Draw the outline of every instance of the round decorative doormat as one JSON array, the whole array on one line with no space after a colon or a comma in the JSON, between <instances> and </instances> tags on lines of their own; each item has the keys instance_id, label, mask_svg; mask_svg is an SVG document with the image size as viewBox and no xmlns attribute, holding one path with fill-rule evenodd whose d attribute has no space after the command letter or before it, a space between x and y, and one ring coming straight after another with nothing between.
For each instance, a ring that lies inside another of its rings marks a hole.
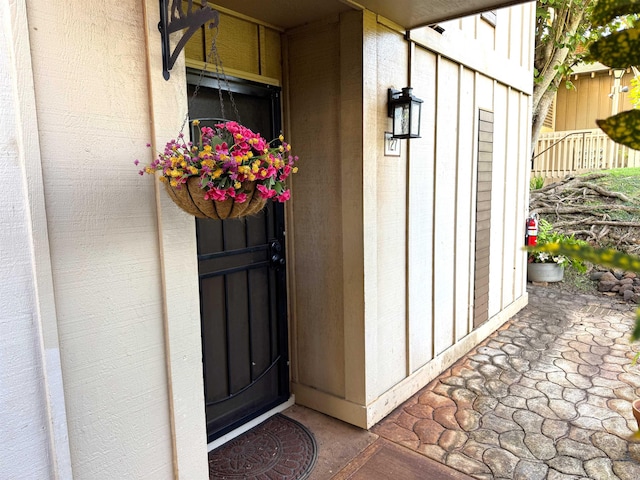
<instances>
[{"instance_id":1,"label":"round decorative doormat","mask_svg":"<svg viewBox=\"0 0 640 480\"><path fill-rule=\"evenodd\" d=\"M209 453L209 474L211 479L301 480L307 478L315 463L317 456L317 445L311 432L298 422L283 415L277 414L259 425Z\"/></svg>"}]
</instances>

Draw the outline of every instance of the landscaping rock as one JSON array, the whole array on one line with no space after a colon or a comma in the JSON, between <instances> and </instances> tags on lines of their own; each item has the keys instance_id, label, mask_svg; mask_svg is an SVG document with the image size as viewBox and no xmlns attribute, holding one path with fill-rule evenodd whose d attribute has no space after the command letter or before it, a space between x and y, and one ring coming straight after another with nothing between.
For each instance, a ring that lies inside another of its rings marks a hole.
<instances>
[{"instance_id":1,"label":"landscaping rock","mask_svg":"<svg viewBox=\"0 0 640 480\"><path fill-rule=\"evenodd\" d=\"M624 301L640 304L640 278L633 272L624 272L620 270L612 271L595 271L590 276L591 280L598 281L598 291L605 295L612 296L620 295Z\"/></svg>"},{"instance_id":2,"label":"landscaping rock","mask_svg":"<svg viewBox=\"0 0 640 480\"><path fill-rule=\"evenodd\" d=\"M603 292L608 292L612 290L612 289L616 284L616 283L609 281L600 280L599 284L598 285L598 291Z\"/></svg>"}]
</instances>

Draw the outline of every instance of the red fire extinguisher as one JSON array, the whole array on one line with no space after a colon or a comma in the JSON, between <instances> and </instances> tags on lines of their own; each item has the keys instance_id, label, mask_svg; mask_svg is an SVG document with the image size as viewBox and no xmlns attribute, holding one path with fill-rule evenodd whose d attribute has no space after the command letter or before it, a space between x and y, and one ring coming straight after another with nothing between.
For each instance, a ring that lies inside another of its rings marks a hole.
<instances>
[{"instance_id":1,"label":"red fire extinguisher","mask_svg":"<svg viewBox=\"0 0 640 480\"><path fill-rule=\"evenodd\" d=\"M528 217L526 221L526 225L525 246L537 246L538 226L538 220L536 215L531 215L533 216Z\"/></svg>"}]
</instances>

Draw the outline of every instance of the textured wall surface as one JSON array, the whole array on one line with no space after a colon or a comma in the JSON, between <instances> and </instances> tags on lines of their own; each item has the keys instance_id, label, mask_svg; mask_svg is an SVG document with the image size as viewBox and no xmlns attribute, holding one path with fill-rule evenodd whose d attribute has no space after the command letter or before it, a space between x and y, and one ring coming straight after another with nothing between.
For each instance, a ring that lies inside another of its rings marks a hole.
<instances>
[{"instance_id":1,"label":"textured wall surface","mask_svg":"<svg viewBox=\"0 0 640 480\"><path fill-rule=\"evenodd\" d=\"M186 107L184 72L179 62L170 82L163 81L160 69L160 42L157 30L158 3L131 1L115 4L30 1L27 5L49 241L72 468L76 479L206 478L206 446L203 405L194 222L161 196L158 205L155 179L137 176L133 160L150 161L153 152L144 145L151 141L156 149L177 133ZM183 448L188 436L190 449Z\"/></svg>"},{"instance_id":2,"label":"textured wall surface","mask_svg":"<svg viewBox=\"0 0 640 480\"><path fill-rule=\"evenodd\" d=\"M13 479L52 478L71 478L71 470L55 310L42 186L42 175L35 108L26 8L23 2L1 2L0 7L0 128L3 134L0 140L0 171L4 180L3 205L0 215L0 280L4 288L0 298L0 420L0 478Z\"/></svg>"},{"instance_id":3,"label":"textured wall surface","mask_svg":"<svg viewBox=\"0 0 640 480\"><path fill-rule=\"evenodd\" d=\"M487 333L487 326L479 334L473 327L478 119L479 108L495 112L494 168L491 174L491 259L489 286L489 315L492 328L526 303L524 264L520 233L524 228L527 189L528 99L531 92L531 4L499 11L495 28L479 17L446 23L443 35L429 28L412 31L410 43L395 25L368 12L346 15L297 30L287 36L292 144L302 145L303 167L295 180L292 297L292 342L299 359L293 363L295 400L362 426L369 426L408 396ZM409 86L423 102L421 138L402 142L399 156L385 156L384 133L392 128L387 113L387 89ZM323 90L316 85L317 78L340 79L340 89ZM362 67L363 82L353 89L348 79ZM362 223L362 230L346 235L347 226ZM325 54L330 48L342 60L338 64ZM362 260L361 270L346 269L347 263L357 267L354 257ZM353 37L349 43L336 43L338 32L341 38ZM340 210L334 202L348 197ZM363 310L347 310L353 304L363 306Z\"/></svg>"},{"instance_id":4,"label":"textured wall surface","mask_svg":"<svg viewBox=\"0 0 640 480\"><path fill-rule=\"evenodd\" d=\"M29 212L25 180L24 161L18 148L20 131L16 84L12 75L14 68L13 62L15 53L7 1L0 8L0 128L3 134L0 138L0 174L3 179L3 205L0 211L0 281L3 287L0 297L0 338L2 342L0 353L0 477L20 479L34 478L48 478L52 471L51 459L48 444L48 422L43 378L42 359L43 352L37 340L39 323L36 314L36 292L32 269L34 260L29 229ZM37 456L31 455L34 450L42 452Z\"/></svg>"}]
</instances>

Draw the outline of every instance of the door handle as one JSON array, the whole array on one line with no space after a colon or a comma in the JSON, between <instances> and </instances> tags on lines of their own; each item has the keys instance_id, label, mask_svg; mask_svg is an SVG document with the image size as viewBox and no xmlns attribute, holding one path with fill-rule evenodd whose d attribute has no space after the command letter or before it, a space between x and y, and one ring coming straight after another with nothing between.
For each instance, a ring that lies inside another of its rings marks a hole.
<instances>
[{"instance_id":1,"label":"door handle","mask_svg":"<svg viewBox=\"0 0 640 480\"><path fill-rule=\"evenodd\" d=\"M285 265L286 261L282 254L282 246L280 242L276 240L270 244L270 261L272 268L277 268Z\"/></svg>"}]
</instances>

